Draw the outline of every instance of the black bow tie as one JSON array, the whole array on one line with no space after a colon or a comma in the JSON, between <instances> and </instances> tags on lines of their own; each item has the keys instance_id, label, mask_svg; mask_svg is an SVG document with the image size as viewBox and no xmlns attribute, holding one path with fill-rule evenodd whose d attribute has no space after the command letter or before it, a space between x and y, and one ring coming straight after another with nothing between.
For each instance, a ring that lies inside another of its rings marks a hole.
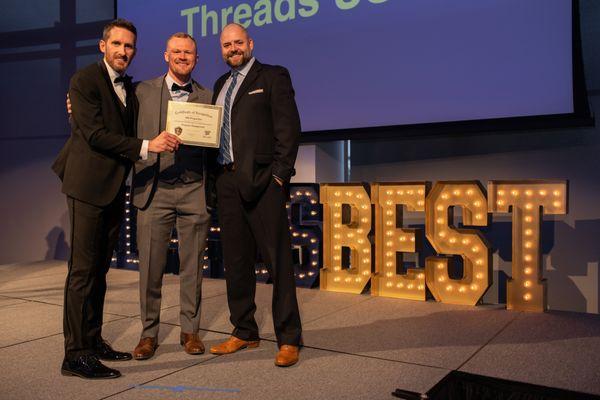
<instances>
[{"instance_id":1,"label":"black bow tie","mask_svg":"<svg viewBox=\"0 0 600 400\"><path fill-rule=\"evenodd\" d=\"M171 91L175 91L182 90L186 91L189 93L191 93L193 89L191 83L189 83L183 86L178 85L177 83L173 83L171 89Z\"/></svg>"},{"instance_id":2,"label":"black bow tie","mask_svg":"<svg viewBox=\"0 0 600 400\"><path fill-rule=\"evenodd\" d=\"M127 75L122 75L124 76L119 76L114 79L114 83L117 83L122 82L126 85L130 84L132 80L132 77Z\"/></svg>"}]
</instances>

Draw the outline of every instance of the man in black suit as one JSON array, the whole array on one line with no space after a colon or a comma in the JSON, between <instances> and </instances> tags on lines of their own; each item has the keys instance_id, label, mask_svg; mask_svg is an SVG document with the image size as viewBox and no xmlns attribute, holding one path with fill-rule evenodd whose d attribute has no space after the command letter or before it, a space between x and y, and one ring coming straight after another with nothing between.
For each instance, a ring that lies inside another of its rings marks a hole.
<instances>
[{"instance_id":1,"label":"man in black suit","mask_svg":"<svg viewBox=\"0 0 600 400\"><path fill-rule=\"evenodd\" d=\"M216 187L230 319L235 329L228 340L211 348L212 354L229 354L246 347L256 347L259 343L259 332L254 316L256 308L254 298L256 286L255 269L256 254L258 250L268 266L273 283L272 313L279 349L274 363L278 366L289 366L297 363L301 336L301 324L297 301L288 221L285 206L287 195L286 187L294 171L300 132L300 121L289 72L284 67L262 64L252 57L253 42L242 25L230 24L223 29L220 39L222 56L232 70L218 79L215 85L213 102L224 107L221 145L215 160Z\"/></svg>"},{"instance_id":2,"label":"man in black suit","mask_svg":"<svg viewBox=\"0 0 600 400\"><path fill-rule=\"evenodd\" d=\"M135 54L136 29L130 21L116 20L105 26L99 47L104 59L80 70L71 78L69 94L72 105L71 135L54 164L53 169L62 180L62 190L67 196L71 230L71 252L65 288L64 313L65 358L61 370L64 375L73 375L91 379L120 377L119 371L105 366L99 360L119 361L131 359L131 354L114 351L102 338L103 305L106 289L106 277L124 211L124 182L134 161L147 157L148 152L174 151L179 143L177 137L164 132L153 139L144 141L135 137L135 127L137 115L137 101L132 91L130 78L124 75Z\"/></svg>"}]
</instances>

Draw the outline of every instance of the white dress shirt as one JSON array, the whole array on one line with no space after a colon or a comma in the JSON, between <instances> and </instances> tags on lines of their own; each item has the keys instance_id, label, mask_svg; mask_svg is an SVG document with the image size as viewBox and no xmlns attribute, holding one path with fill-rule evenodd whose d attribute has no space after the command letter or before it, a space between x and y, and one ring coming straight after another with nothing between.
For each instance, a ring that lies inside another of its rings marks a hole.
<instances>
[{"instance_id":1,"label":"white dress shirt","mask_svg":"<svg viewBox=\"0 0 600 400\"><path fill-rule=\"evenodd\" d=\"M181 85L173 79L168 72L165 78L165 82L170 93L171 99L174 101L183 102L187 102L189 97L191 93L184 90L174 90L176 91L171 90L173 84L175 83L180 86L185 86L192 83L191 79L186 82L182 85Z\"/></svg>"},{"instance_id":2,"label":"white dress shirt","mask_svg":"<svg viewBox=\"0 0 600 400\"><path fill-rule=\"evenodd\" d=\"M115 83L115 79L123 75L117 72L110 66L104 57L103 61L106 66L109 76L111 82L114 90L120 100L125 107L126 105L126 91L124 86L124 82L120 81L120 82Z\"/></svg>"},{"instance_id":3,"label":"white dress shirt","mask_svg":"<svg viewBox=\"0 0 600 400\"><path fill-rule=\"evenodd\" d=\"M248 73L254 62L256 58L252 57L245 65L240 68L235 70L239 73L237 78L236 85L233 90L231 97L230 107L232 106L237 93L240 87ZM224 106L226 94L230 85L232 81L232 76L230 75L227 79L217 98L216 103L217 105ZM233 150L233 146L231 142L231 134L230 137L230 143L229 147L230 151L230 155L232 162L234 161ZM231 133L232 131L231 118L230 117L229 125ZM229 116L231 117L231 112L231 108L229 110Z\"/></svg>"},{"instance_id":4,"label":"white dress shirt","mask_svg":"<svg viewBox=\"0 0 600 400\"><path fill-rule=\"evenodd\" d=\"M102 59L107 69L111 83L115 92L122 103L126 108L126 91L124 85L122 81L115 83L115 78L123 76L117 72L110 66L105 58ZM142 145L140 151L140 158L145 161L148 157L148 152L149 140L143 140Z\"/></svg>"}]
</instances>

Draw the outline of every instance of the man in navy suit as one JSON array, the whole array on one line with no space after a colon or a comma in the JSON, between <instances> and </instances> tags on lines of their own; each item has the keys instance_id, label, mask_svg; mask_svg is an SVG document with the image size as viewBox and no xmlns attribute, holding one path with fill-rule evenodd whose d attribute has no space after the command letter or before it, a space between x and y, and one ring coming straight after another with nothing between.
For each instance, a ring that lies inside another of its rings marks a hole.
<instances>
[{"instance_id":1,"label":"man in navy suit","mask_svg":"<svg viewBox=\"0 0 600 400\"><path fill-rule=\"evenodd\" d=\"M213 103L224 106L224 114L220 150L214 153L212 163L216 178L216 189L230 318L235 329L228 340L211 348L212 354L229 354L246 347L256 347L259 343L258 327L254 318L256 307L254 300L256 286L255 267L257 249L268 266L273 283L272 313L279 349L274 364L284 367L297 363L301 341L301 324L297 301L288 221L286 212L287 186L294 170L300 135L300 120L294 97L294 91L288 71L284 67L262 64L252 56L254 44L245 28L238 24L230 24L223 29L220 40L223 59L232 70L217 79L214 89Z\"/></svg>"}]
</instances>

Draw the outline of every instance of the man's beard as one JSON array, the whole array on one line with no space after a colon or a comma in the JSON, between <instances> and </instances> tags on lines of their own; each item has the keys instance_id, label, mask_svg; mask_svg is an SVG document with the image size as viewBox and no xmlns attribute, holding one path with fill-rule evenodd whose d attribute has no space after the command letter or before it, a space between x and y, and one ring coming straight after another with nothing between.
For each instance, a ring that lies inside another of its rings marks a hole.
<instances>
[{"instance_id":1,"label":"man's beard","mask_svg":"<svg viewBox=\"0 0 600 400\"><path fill-rule=\"evenodd\" d=\"M250 58L247 58L246 55L242 52L236 52L231 54L227 56L226 63L231 67L238 67L243 65L248 62ZM232 56L233 58L235 56L241 56L239 60L240 60L238 64L234 64L231 60Z\"/></svg>"}]
</instances>

